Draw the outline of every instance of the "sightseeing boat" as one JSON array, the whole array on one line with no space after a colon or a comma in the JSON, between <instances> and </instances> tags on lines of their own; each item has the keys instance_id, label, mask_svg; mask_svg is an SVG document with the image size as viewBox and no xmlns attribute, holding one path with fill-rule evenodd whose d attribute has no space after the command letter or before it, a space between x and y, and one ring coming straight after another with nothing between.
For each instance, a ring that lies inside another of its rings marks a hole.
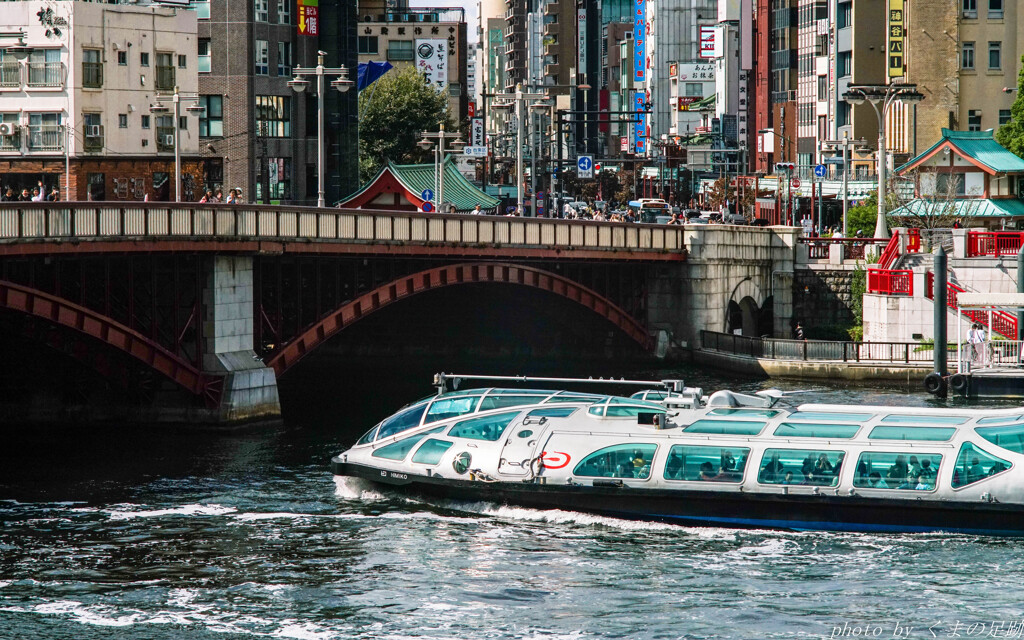
<instances>
[{"instance_id":1,"label":"sightseeing boat","mask_svg":"<svg viewBox=\"0 0 1024 640\"><path fill-rule=\"evenodd\" d=\"M437 375L438 393L405 407L369 430L349 449L331 460L335 476L357 477L427 497L501 503L539 509L561 509L629 519L662 521L684 525L819 530L910 532L944 531L996 535L1024 535L1024 409L918 408L813 404L784 408L781 392L770 390L751 395L722 390L705 396L701 389L686 387L679 381L627 381L649 386L630 397L568 391L487 387L448 391L447 383L472 378L570 382L568 379Z\"/></svg>"}]
</instances>

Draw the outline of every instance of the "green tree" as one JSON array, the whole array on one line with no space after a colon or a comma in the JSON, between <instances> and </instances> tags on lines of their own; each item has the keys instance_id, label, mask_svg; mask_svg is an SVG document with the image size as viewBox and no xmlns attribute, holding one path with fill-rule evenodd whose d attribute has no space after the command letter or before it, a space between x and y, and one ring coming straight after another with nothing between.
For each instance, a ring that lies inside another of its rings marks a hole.
<instances>
[{"instance_id":1,"label":"green tree","mask_svg":"<svg viewBox=\"0 0 1024 640\"><path fill-rule=\"evenodd\" d=\"M359 153L360 179L364 182L370 179L389 161L400 163L414 163L433 162L433 152L421 149L417 144L423 131L435 131L442 122L449 131L455 130L449 112L447 93L437 91L426 83L423 74L413 67L392 70L359 94L359 128L360 140Z\"/></svg>"},{"instance_id":2,"label":"green tree","mask_svg":"<svg viewBox=\"0 0 1024 640\"><path fill-rule=\"evenodd\" d=\"M1011 120L998 128L995 134L996 141L1011 152L1024 159L1024 65L1018 75L1017 96L1011 108ZM1024 61L1024 55L1021 60Z\"/></svg>"},{"instance_id":3,"label":"green tree","mask_svg":"<svg viewBox=\"0 0 1024 640\"><path fill-rule=\"evenodd\" d=\"M878 202L877 197L877 191L874 191L867 200L857 206L849 207L847 213L847 224L848 234L852 237L859 231L863 232L863 236L874 237L876 227Z\"/></svg>"}]
</instances>

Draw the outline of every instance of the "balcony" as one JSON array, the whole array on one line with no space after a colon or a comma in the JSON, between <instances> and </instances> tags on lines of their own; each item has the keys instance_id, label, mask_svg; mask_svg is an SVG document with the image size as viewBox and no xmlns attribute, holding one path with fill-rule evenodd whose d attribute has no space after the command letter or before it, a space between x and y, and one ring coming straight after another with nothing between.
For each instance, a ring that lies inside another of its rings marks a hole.
<instances>
[{"instance_id":1,"label":"balcony","mask_svg":"<svg viewBox=\"0 0 1024 640\"><path fill-rule=\"evenodd\" d=\"M64 66L62 62L31 62L27 64L28 70L28 87L35 88L44 88L51 87L58 88L63 87L65 75Z\"/></svg>"},{"instance_id":2,"label":"balcony","mask_svg":"<svg viewBox=\"0 0 1024 640\"><path fill-rule=\"evenodd\" d=\"M29 151L63 151L64 134L62 126L58 125L29 125L28 147Z\"/></svg>"},{"instance_id":3,"label":"balcony","mask_svg":"<svg viewBox=\"0 0 1024 640\"><path fill-rule=\"evenodd\" d=\"M560 32L559 23L548 23L544 25L543 32L543 36L552 36L557 37Z\"/></svg>"},{"instance_id":4,"label":"balcony","mask_svg":"<svg viewBox=\"0 0 1024 640\"><path fill-rule=\"evenodd\" d=\"M158 126L156 129L156 146L158 151L174 151L174 135L175 131L173 126Z\"/></svg>"},{"instance_id":5,"label":"balcony","mask_svg":"<svg viewBox=\"0 0 1024 640\"><path fill-rule=\"evenodd\" d=\"M102 125L85 125L85 132L83 149L87 152L99 152L104 150L104 129Z\"/></svg>"},{"instance_id":6,"label":"balcony","mask_svg":"<svg viewBox=\"0 0 1024 640\"><path fill-rule=\"evenodd\" d=\"M560 46L556 43L545 45L544 52L544 56L557 56L560 52Z\"/></svg>"},{"instance_id":7,"label":"balcony","mask_svg":"<svg viewBox=\"0 0 1024 640\"><path fill-rule=\"evenodd\" d=\"M560 71L560 65L556 63L550 64L544 64L544 76L558 76Z\"/></svg>"},{"instance_id":8,"label":"balcony","mask_svg":"<svg viewBox=\"0 0 1024 640\"><path fill-rule=\"evenodd\" d=\"M103 84L103 63L98 63L82 62L82 86L85 88L102 88Z\"/></svg>"},{"instance_id":9,"label":"balcony","mask_svg":"<svg viewBox=\"0 0 1024 640\"><path fill-rule=\"evenodd\" d=\"M21 151L21 141L20 128L16 127L15 131L17 132L12 135L0 136L0 151Z\"/></svg>"},{"instance_id":10,"label":"balcony","mask_svg":"<svg viewBox=\"0 0 1024 640\"><path fill-rule=\"evenodd\" d=\"M547 16L556 15L560 13L560 8L558 2L549 2L544 6L543 15Z\"/></svg>"},{"instance_id":11,"label":"balcony","mask_svg":"<svg viewBox=\"0 0 1024 640\"><path fill-rule=\"evenodd\" d=\"M155 88L159 90L173 90L175 85L175 68L171 66L156 65Z\"/></svg>"},{"instance_id":12,"label":"balcony","mask_svg":"<svg viewBox=\"0 0 1024 640\"><path fill-rule=\"evenodd\" d=\"M18 61L9 60L0 62L0 88L20 88L21 84L21 65Z\"/></svg>"}]
</instances>

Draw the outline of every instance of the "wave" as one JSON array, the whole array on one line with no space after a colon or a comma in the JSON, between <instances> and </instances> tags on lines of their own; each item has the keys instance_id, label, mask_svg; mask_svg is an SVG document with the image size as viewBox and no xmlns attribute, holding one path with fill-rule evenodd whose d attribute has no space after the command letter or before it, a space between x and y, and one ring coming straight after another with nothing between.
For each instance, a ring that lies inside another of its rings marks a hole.
<instances>
[{"instance_id":1,"label":"wave","mask_svg":"<svg viewBox=\"0 0 1024 640\"><path fill-rule=\"evenodd\" d=\"M191 504L173 508L152 510L133 510L129 509L106 511L111 520L125 520L137 518L147 518L173 516L219 516L237 512L237 508L213 504L212 505Z\"/></svg>"}]
</instances>

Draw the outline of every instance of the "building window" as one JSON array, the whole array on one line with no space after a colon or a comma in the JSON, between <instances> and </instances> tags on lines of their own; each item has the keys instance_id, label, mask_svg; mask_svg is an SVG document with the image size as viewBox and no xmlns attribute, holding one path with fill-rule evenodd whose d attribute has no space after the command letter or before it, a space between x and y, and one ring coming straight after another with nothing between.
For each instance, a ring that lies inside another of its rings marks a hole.
<instances>
[{"instance_id":1,"label":"building window","mask_svg":"<svg viewBox=\"0 0 1024 640\"><path fill-rule=\"evenodd\" d=\"M212 65L211 60L210 46L211 42L209 39L200 39L198 42L197 56L198 66L198 71L201 73L207 73L211 72Z\"/></svg>"},{"instance_id":2,"label":"building window","mask_svg":"<svg viewBox=\"0 0 1024 640\"><path fill-rule=\"evenodd\" d=\"M291 121L291 96L256 96L255 114L256 134L260 136L273 137L289 137L291 133L290 129Z\"/></svg>"},{"instance_id":3,"label":"building window","mask_svg":"<svg viewBox=\"0 0 1024 640\"><path fill-rule=\"evenodd\" d=\"M173 54L169 53L156 53L156 81L155 85L158 90L172 90L176 83L175 67L173 65Z\"/></svg>"},{"instance_id":4,"label":"building window","mask_svg":"<svg viewBox=\"0 0 1024 640\"><path fill-rule=\"evenodd\" d=\"M173 151L175 139L174 118L170 115L162 115L156 117L156 125L157 147L157 151Z\"/></svg>"},{"instance_id":5,"label":"building window","mask_svg":"<svg viewBox=\"0 0 1024 640\"><path fill-rule=\"evenodd\" d=\"M938 173L936 176L936 194L965 196L965 182L963 173Z\"/></svg>"},{"instance_id":6,"label":"building window","mask_svg":"<svg viewBox=\"0 0 1024 640\"><path fill-rule=\"evenodd\" d=\"M837 59L838 72L840 77L846 77L851 75L852 71L852 52L847 51L845 52L839 52Z\"/></svg>"},{"instance_id":7,"label":"building window","mask_svg":"<svg viewBox=\"0 0 1024 640\"><path fill-rule=\"evenodd\" d=\"M1001 126L1006 124L1010 122L1012 116L1010 109L999 109L999 125Z\"/></svg>"},{"instance_id":8,"label":"building window","mask_svg":"<svg viewBox=\"0 0 1024 640\"><path fill-rule=\"evenodd\" d=\"M277 201L291 197L291 158L268 158L266 165L267 174L266 178L269 188L269 200ZM256 186L256 201L263 201L263 180L258 180Z\"/></svg>"},{"instance_id":9,"label":"building window","mask_svg":"<svg viewBox=\"0 0 1024 640\"><path fill-rule=\"evenodd\" d=\"M982 121L981 110L968 110L968 131L981 131Z\"/></svg>"},{"instance_id":10,"label":"building window","mask_svg":"<svg viewBox=\"0 0 1024 640\"><path fill-rule=\"evenodd\" d=\"M29 150L63 150L63 133L61 129L61 113L29 113L29 137L28 146Z\"/></svg>"},{"instance_id":11,"label":"building window","mask_svg":"<svg viewBox=\"0 0 1024 640\"><path fill-rule=\"evenodd\" d=\"M187 56L183 54L179 54L177 57L177 63L178 68L183 69L187 69Z\"/></svg>"},{"instance_id":12,"label":"building window","mask_svg":"<svg viewBox=\"0 0 1024 640\"><path fill-rule=\"evenodd\" d=\"M452 97L458 97L462 95L462 87L461 83L457 82L449 82L449 95Z\"/></svg>"},{"instance_id":13,"label":"building window","mask_svg":"<svg viewBox=\"0 0 1024 640\"><path fill-rule=\"evenodd\" d=\"M395 61L409 61L413 60L413 41L409 40L393 40L388 43L387 59Z\"/></svg>"},{"instance_id":14,"label":"building window","mask_svg":"<svg viewBox=\"0 0 1024 640\"><path fill-rule=\"evenodd\" d=\"M140 52L140 66L145 67L150 67L150 54L147 52Z\"/></svg>"},{"instance_id":15,"label":"building window","mask_svg":"<svg viewBox=\"0 0 1024 640\"><path fill-rule=\"evenodd\" d=\"M837 28L846 28L852 26L852 2L839 2L837 9Z\"/></svg>"},{"instance_id":16,"label":"building window","mask_svg":"<svg viewBox=\"0 0 1024 640\"><path fill-rule=\"evenodd\" d=\"M703 83L695 82L686 82L684 88L686 98L687 97L703 97Z\"/></svg>"},{"instance_id":17,"label":"building window","mask_svg":"<svg viewBox=\"0 0 1024 640\"><path fill-rule=\"evenodd\" d=\"M147 115L141 115L141 129L150 129L151 125L151 116Z\"/></svg>"},{"instance_id":18,"label":"building window","mask_svg":"<svg viewBox=\"0 0 1024 640\"><path fill-rule=\"evenodd\" d=\"M989 0L988 14L988 18L993 19L1003 19L1003 7L1004 3L1003 0Z\"/></svg>"},{"instance_id":19,"label":"building window","mask_svg":"<svg viewBox=\"0 0 1024 640\"><path fill-rule=\"evenodd\" d=\"M187 126L188 120L187 116L179 116L178 121L178 128L181 130L187 130Z\"/></svg>"},{"instance_id":20,"label":"building window","mask_svg":"<svg viewBox=\"0 0 1024 640\"><path fill-rule=\"evenodd\" d=\"M198 19L210 19L210 0L191 0L190 5L196 12Z\"/></svg>"},{"instance_id":21,"label":"building window","mask_svg":"<svg viewBox=\"0 0 1024 640\"><path fill-rule=\"evenodd\" d=\"M828 96L828 76L818 76L817 89L817 97L818 101L823 101L827 100Z\"/></svg>"},{"instance_id":22,"label":"building window","mask_svg":"<svg viewBox=\"0 0 1024 640\"><path fill-rule=\"evenodd\" d=\"M220 95L204 95L199 97L199 105L204 108L199 120L199 133L200 137L223 137L223 97Z\"/></svg>"},{"instance_id":23,"label":"building window","mask_svg":"<svg viewBox=\"0 0 1024 640\"><path fill-rule=\"evenodd\" d=\"M84 129L83 133L84 149L87 151L101 151L103 148L103 135L102 118L101 114L95 113L85 113L83 116Z\"/></svg>"},{"instance_id":24,"label":"building window","mask_svg":"<svg viewBox=\"0 0 1024 640\"><path fill-rule=\"evenodd\" d=\"M972 19L977 18L977 0L962 0L962 13L964 18L968 18Z\"/></svg>"},{"instance_id":25,"label":"building window","mask_svg":"<svg viewBox=\"0 0 1024 640\"><path fill-rule=\"evenodd\" d=\"M102 88L103 84L103 65L101 59L102 51L94 49L83 49L82 74L83 72L82 86L89 88Z\"/></svg>"},{"instance_id":26,"label":"building window","mask_svg":"<svg viewBox=\"0 0 1024 640\"><path fill-rule=\"evenodd\" d=\"M961 68L965 70L973 70L975 67L975 42L962 42L961 63Z\"/></svg>"},{"instance_id":27,"label":"building window","mask_svg":"<svg viewBox=\"0 0 1024 640\"><path fill-rule=\"evenodd\" d=\"M254 20L260 22L269 22L269 0L254 0Z\"/></svg>"},{"instance_id":28,"label":"building window","mask_svg":"<svg viewBox=\"0 0 1024 640\"><path fill-rule=\"evenodd\" d=\"M264 40L255 40L255 75L269 75L269 50L268 41Z\"/></svg>"},{"instance_id":29,"label":"building window","mask_svg":"<svg viewBox=\"0 0 1024 640\"><path fill-rule=\"evenodd\" d=\"M127 66L128 62L127 53L126 51L117 51L117 62L119 66Z\"/></svg>"},{"instance_id":30,"label":"building window","mask_svg":"<svg viewBox=\"0 0 1024 640\"><path fill-rule=\"evenodd\" d=\"M118 114L118 122L119 128L128 128L128 118L127 114Z\"/></svg>"},{"instance_id":31,"label":"building window","mask_svg":"<svg viewBox=\"0 0 1024 640\"><path fill-rule=\"evenodd\" d=\"M988 68L995 70L1001 69L1001 42L988 42Z\"/></svg>"},{"instance_id":32,"label":"building window","mask_svg":"<svg viewBox=\"0 0 1024 640\"><path fill-rule=\"evenodd\" d=\"M277 72L278 76L291 76L292 60L292 42L278 42L278 63Z\"/></svg>"},{"instance_id":33,"label":"building window","mask_svg":"<svg viewBox=\"0 0 1024 640\"><path fill-rule=\"evenodd\" d=\"M375 55L379 53L378 44L378 36L358 36L358 54L370 54Z\"/></svg>"},{"instance_id":34,"label":"building window","mask_svg":"<svg viewBox=\"0 0 1024 640\"><path fill-rule=\"evenodd\" d=\"M291 8L292 0L278 0L277 8L278 16L278 24L291 24Z\"/></svg>"},{"instance_id":35,"label":"building window","mask_svg":"<svg viewBox=\"0 0 1024 640\"><path fill-rule=\"evenodd\" d=\"M840 101L838 104L836 119L837 126L842 127L850 124L851 105L844 101Z\"/></svg>"},{"instance_id":36,"label":"building window","mask_svg":"<svg viewBox=\"0 0 1024 640\"><path fill-rule=\"evenodd\" d=\"M5 151L20 151L21 147L20 130L19 122L20 118L20 114L15 111L10 113L0 113L0 122L8 124L13 126L13 134L8 136L0 136L0 150Z\"/></svg>"},{"instance_id":37,"label":"building window","mask_svg":"<svg viewBox=\"0 0 1024 640\"><path fill-rule=\"evenodd\" d=\"M105 190L105 174L101 173L87 173L87 198L91 201L106 201Z\"/></svg>"}]
</instances>

